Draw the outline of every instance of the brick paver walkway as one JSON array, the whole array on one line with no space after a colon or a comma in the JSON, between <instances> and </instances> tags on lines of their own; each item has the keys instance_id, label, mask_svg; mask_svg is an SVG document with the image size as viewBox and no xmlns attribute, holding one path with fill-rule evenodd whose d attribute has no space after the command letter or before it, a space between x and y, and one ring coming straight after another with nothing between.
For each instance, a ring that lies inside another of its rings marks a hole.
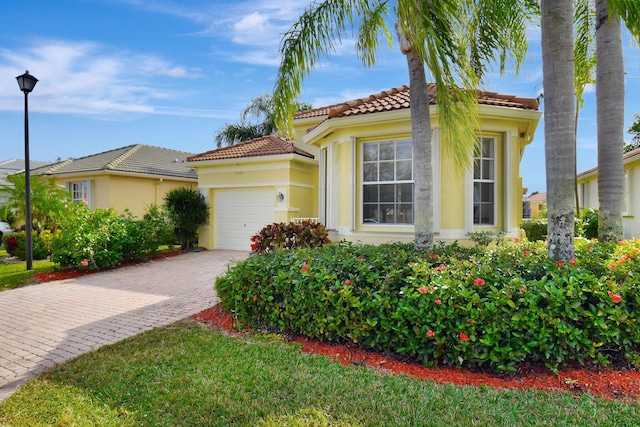
<instances>
[{"instance_id":1,"label":"brick paver walkway","mask_svg":"<svg viewBox=\"0 0 640 427\"><path fill-rule=\"evenodd\" d=\"M173 323L214 305L218 301L213 288L215 277L223 273L229 263L247 256L246 252L214 250L190 253L72 279L46 283L0 292L0 401L12 394L17 387L44 370L84 353L115 342L149 329Z\"/></svg>"}]
</instances>

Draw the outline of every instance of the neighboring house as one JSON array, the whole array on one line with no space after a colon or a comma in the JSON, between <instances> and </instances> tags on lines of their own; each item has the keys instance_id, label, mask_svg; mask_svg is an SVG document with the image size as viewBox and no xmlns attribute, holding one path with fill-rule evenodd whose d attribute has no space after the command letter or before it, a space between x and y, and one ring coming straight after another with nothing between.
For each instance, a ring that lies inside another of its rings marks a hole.
<instances>
[{"instance_id":1,"label":"neighboring house","mask_svg":"<svg viewBox=\"0 0 640 427\"><path fill-rule=\"evenodd\" d=\"M197 188L197 175L185 162L186 158L193 154L175 150L144 145L136 144L76 159L70 159L32 170L31 174L55 178L58 184L66 186L74 201L84 201L91 209L112 207L121 213L128 209L137 217L141 217L151 204L162 205L165 194L172 189L180 187Z\"/></svg>"},{"instance_id":2,"label":"neighboring house","mask_svg":"<svg viewBox=\"0 0 640 427\"><path fill-rule=\"evenodd\" d=\"M623 181L624 189L623 218L623 235L625 239L640 238L640 198L638 196L640 189L640 148L637 148L623 155L624 171ZM580 207L583 208L587 207L597 209L599 208L598 184L598 167L583 172L577 175L578 187L578 198Z\"/></svg>"},{"instance_id":3,"label":"neighboring house","mask_svg":"<svg viewBox=\"0 0 640 427\"><path fill-rule=\"evenodd\" d=\"M546 203L546 193L537 193L523 199L523 218L526 219L534 218L538 218L541 209Z\"/></svg>"},{"instance_id":4,"label":"neighboring house","mask_svg":"<svg viewBox=\"0 0 640 427\"><path fill-rule=\"evenodd\" d=\"M6 179L6 176L11 175L25 171L25 159L15 159L0 161L0 186L5 186L13 187L12 183ZM41 167L49 164L49 162L39 161L30 160L30 167L32 171L35 168ZM4 197L0 197L0 206L5 205L7 201Z\"/></svg>"},{"instance_id":5,"label":"neighboring house","mask_svg":"<svg viewBox=\"0 0 640 427\"><path fill-rule=\"evenodd\" d=\"M212 205L210 225L201 230L200 244L211 249L249 249L249 237L267 223L307 217L318 218L332 231L331 238L374 243L393 241L412 241L414 236L413 181L409 87L405 85L360 99L297 113L293 122L295 143L278 137L267 137L193 156L187 161L198 173L198 185ZM520 175L520 163L525 147L530 143L541 116L537 100L485 92L479 92L481 128L478 134L482 149L470 162L471 167L466 171L455 172L447 158L435 108L436 98L432 84L430 88L434 177L434 227L437 241L468 240L471 233L480 231L505 232L510 236L518 236L522 215L522 185Z\"/></svg>"}]
</instances>

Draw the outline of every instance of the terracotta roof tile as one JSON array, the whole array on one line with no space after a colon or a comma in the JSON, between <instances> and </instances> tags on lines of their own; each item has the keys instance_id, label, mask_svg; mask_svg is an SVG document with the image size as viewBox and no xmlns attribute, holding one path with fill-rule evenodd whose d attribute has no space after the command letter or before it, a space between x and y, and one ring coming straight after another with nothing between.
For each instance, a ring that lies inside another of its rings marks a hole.
<instances>
[{"instance_id":1,"label":"terracotta roof tile","mask_svg":"<svg viewBox=\"0 0 640 427\"><path fill-rule=\"evenodd\" d=\"M409 85L404 85L371 95L367 97L328 106L316 108L300 112L294 115L295 119L327 116L327 118L340 117L386 111L405 109L410 108ZM484 105L489 105L532 110L537 110L539 106L538 101L533 98L522 98L510 95L505 95L494 92L479 92L478 99L479 104ZM435 84L429 84L429 92L430 104L434 105L436 101Z\"/></svg>"},{"instance_id":2,"label":"terracotta roof tile","mask_svg":"<svg viewBox=\"0 0 640 427\"><path fill-rule=\"evenodd\" d=\"M279 136L271 135L212 150L186 158L188 162L202 161L252 157L288 154L292 153L311 158L315 158L312 154L297 148L292 142Z\"/></svg>"}]
</instances>

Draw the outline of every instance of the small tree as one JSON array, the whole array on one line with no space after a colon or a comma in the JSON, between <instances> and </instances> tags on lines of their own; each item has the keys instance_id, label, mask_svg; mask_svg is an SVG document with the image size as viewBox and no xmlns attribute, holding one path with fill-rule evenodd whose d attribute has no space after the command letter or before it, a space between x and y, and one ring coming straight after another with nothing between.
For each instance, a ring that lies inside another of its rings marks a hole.
<instances>
[{"instance_id":1,"label":"small tree","mask_svg":"<svg viewBox=\"0 0 640 427\"><path fill-rule=\"evenodd\" d=\"M624 149L624 153L629 152L637 148L640 148L640 115L635 113L635 118L634 122L630 127L627 132L633 136L632 141L625 144Z\"/></svg>"},{"instance_id":2,"label":"small tree","mask_svg":"<svg viewBox=\"0 0 640 427\"><path fill-rule=\"evenodd\" d=\"M181 187L169 191L164 198L166 209L173 224L175 236L181 241L181 249L186 249L193 248L196 241L199 227L208 222L209 209L202 194L196 189Z\"/></svg>"}]
</instances>

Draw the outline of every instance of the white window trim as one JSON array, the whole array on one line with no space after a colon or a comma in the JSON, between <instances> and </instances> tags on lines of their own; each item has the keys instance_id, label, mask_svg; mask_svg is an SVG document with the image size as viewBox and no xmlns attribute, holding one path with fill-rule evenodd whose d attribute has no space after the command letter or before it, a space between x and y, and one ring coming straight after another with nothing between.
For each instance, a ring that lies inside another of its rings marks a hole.
<instances>
[{"instance_id":1,"label":"white window trim","mask_svg":"<svg viewBox=\"0 0 640 427\"><path fill-rule=\"evenodd\" d=\"M474 233L476 228L495 228L498 223L497 209L498 207L498 191L499 183L497 173L498 165L499 161L503 161L504 155L499 156L499 138L495 136L488 136L478 135L477 139L484 138L488 138L493 139L494 143L494 181L494 224L475 224L474 221L474 169L474 153L471 154L470 165L465 174L465 229L468 234Z\"/></svg>"},{"instance_id":2,"label":"white window trim","mask_svg":"<svg viewBox=\"0 0 640 427\"><path fill-rule=\"evenodd\" d=\"M624 171L623 178L623 204L624 208L622 214L624 216L632 216L631 203L631 171L632 170L628 169Z\"/></svg>"},{"instance_id":3,"label":"white window trim","mask_svg":"<svg viewBox=\"0 0 640 427\"><path fill-rule=\"evenodd\" d=\"M74 184L79 184L86 185L87 191L87 206L91 209L93 209L93 180L87 180L83 181L71 181L67 182L67 188L71 196L74 201L83 201L79 199L73 199L74 195Z\"/></svg>"}]
</instances>

